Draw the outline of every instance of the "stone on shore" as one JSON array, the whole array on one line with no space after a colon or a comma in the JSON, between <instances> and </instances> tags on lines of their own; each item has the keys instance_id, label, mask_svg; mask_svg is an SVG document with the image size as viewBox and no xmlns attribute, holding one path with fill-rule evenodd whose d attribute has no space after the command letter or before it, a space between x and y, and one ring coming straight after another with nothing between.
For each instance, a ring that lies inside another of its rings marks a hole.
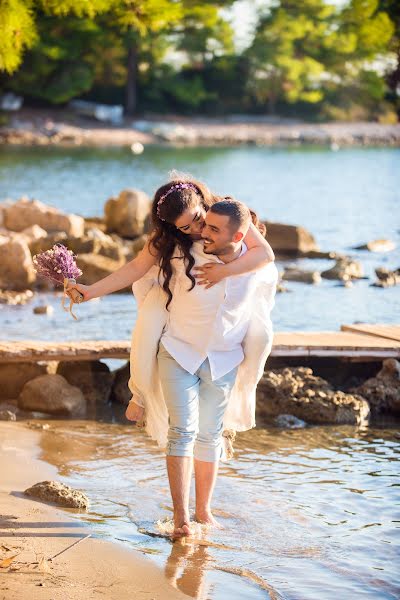
<instances>
[{"instance_id":1,"label":"stone on shore","mask_svg":"<svg viewBox=\"0 0 400 600\"><path fill-rule=\"evenodd\" d=\"M37 224L48 232L62 231L71 236L80 237L84 232L84 219L78 215L72 214L66 214L55 208L36 200L31 200L25 197L23 197L5 209L4 223L7 228L16 232L20 232L33 225Z\"/></svg>"},{"instance_id":2,"label":"stone on shore","mask_svg":"<svg viewBox=\"0 0 400 600\"><path fill-rule=\"evenodd\" d=\"M0 289L7 290L23 291L32 286L36 279L36 274L34 270L31 253L25 240L13 236L9 238L0 236Z\"/></svg>"},{"instance_id":3,"label":"stone on shore","mask_svg":"<svg viewBox=\"0 0 400 600\"><path fill-rule=\"evenodd\" d=\"M32 256L51 249L55 244L59 243L66 244L67 238L67 234L62 231L45 234L47 236L36 239L31 239L28 243Z\"/></svg>"},{"instance_id":4,"label":"stone on shore","mask_svg":"<svg viewBox=\"0 0 400 600\"><path fill-rule=\"evenodd\" d=\"M143 191L132 189L127 189L122 191L117 198L111 197L106 203L104 207L106 224L108 233L114 232L122 237L129 238L135 238L147 232L150 222L150 215L151 205L149 197Z\"/></svg>"},{"instance_id":5,"label":"stone on shore","mask_svg":"<svg viewBox=\"0 0 400 600\"><path fill-rule=\"evenodd\" d=\"M27 382L35 378L48 373L48 366L45 364L41 364L33 362L18 362L13 363L0 363L0 399L17 399L23 388Z\"/></svg>"},{"instance_id":6,"label":"stone on shore","mask_svg":"<svg viewBox=\"0 0 400 600\"><path fill-rule=\"evenodd\" d=\"M106 364L97 360L91 361L60 361L57 368L57 374L65 378L68 383L73 386L79 388L84 395L87 403L87 411L89 417L96 416L96 406L104 406L109 400L114 379L114 375Z\"/></svg>"},{"instance_id":7,"label":"stone on shore","mask_svg":"<svg viewBox=\"0 0 400 600\"><path fill-rule=\"evenodd\" d=\"M132 393L128 387L128 383L130 376L130 366L129 362L128 362L114 372L115 378L111 397L113 401L123 405L123 406L127 406L132 397Z\"/></svg>"},{"instance_id":8,"label":"stone on shore","mask_svg":"<svg viewBox=\"0 0 400 600\"><path fill-rule=\"evenodd\" d=\"M33 308L33 313L36 314L41 315L45 314L46 315L52 315L54 312L54 307L51 305L39 305Z\"/></svg>"},{"instance_id":9,"label":"stone on shore","mask_svg":"<svg viewBox=\"0 0 400 600\"><path fill-rule=\"evenodd\" d=\"M360 245L353 248L356 250L368 250L372 252L388 252L393 250L396 248L396 244L393 241L385 239L380 239L376 240L373 240L365 244Z\"/></svg>"},{"instance_id":10,"label":"stone on shore","mask_svg":"<svg viewBox=\"0 0 400 600\"><path fill-rule=\"evenodd\" d=\"M306 422L292 415L284 414L279 414L274 420L274 426L287 429L295 429L304 428L308 425Z\"/></svg>"},{"instance_id":11,"label":"stone on shore","mask_svg":"<svg viewBox=\"0 0 400 600\"><path fill-rule=\"evenodd\" d=\"M0 304L16 305L20 305L25 304L33 298L34 294L32 290L24 290L19 292L17 291L7 290L9 291L0 290Z\"/></svg>"},{"instance_id":12,"label":"stone on shore","mask_svg":"<svg viewBox=\"0 0 400 600\"><path fill-rule=\"evenodd\" d=\"M109 235L96 228L92 228L87 230L84 236L80 237L68 238L64 244L77 255L86 254L98 254L114 260L120 261L124 259L125 253L123 244L118 242Z\"/></svg>"},{"instance_id":13,"label":"stone on shore","mask_svg":"<svg viewBox=\"0 0 400 600\"><path fill-rule=\"evenodd\" d=\"M321 282L321 274L317 271L310 271L304 270L294 267L287 267L284 271L282 275L282 280L299 282L311 284L317 284Z\"/></svg>"},{"instance_id":14,"label":"stone on shore","mask_svg":"<svg viewBox=\"0 0 400 600\"><path fill-rule=\"evenodd\" d=\"M267 229L266 237L275 252L279 254L292 255L300 255L312 251L318 251L319 249L312 234L302 227L297 226L271 222L264 222Z\"/></svg>"},{"instance_id":15,"label":"stone on shore","mask_svg":"<svg viewBox=\"0 0 400 600\"><path fill-rule=\"evenodd\" d=\"M396 270L392 271L384 267L378 267L375 271L377 279L371 286L385 288L394 286L400 284L400 268Z\"/></svg>"},{"instance_id":16,"label":"stone on shore","mask_svg":"<svg viewBox=\"0 0 400 600\"><path fill-rule=\"evenodd\" d=\"M16 416L15 412L8 410L4 410L0 409L0 421L16 421Z\"/></svg>"},{"instance_id":17,"label":"stone on shore","mask_svg":"<svg viewBox=\"0 0 400 600\"><path fill-rule=\"evenodd\" d=\"M90 253L79 255L76 260L78 267L82 270L83 274L79 279L79 283L86 285L90 285L112 273L125 264L125 259L116 260L97 254Z\"/></svg>"},{"instance_id":18,"label":"stone on shore","mask_svg":"<svg viewBox=\"0 0 400 600\"><path fill-rule=\"evenodd\" d=\"M360 262L352 259L348 257L342 257L337 260L335 265L331 268L320 273L322 278L333 280L347 281L352 279L356 279L363 278L364 275L362 266Z\"/></svg>"},{"instance_id":19,"label":"stone on shore","mask_svg":"<svg viewBox=\"0 0 400 600\"><path fill-rule=\"evenodd\" d=\"M368 379L361 385L351 390L352 393L361 394L369 403L373 414L375 415L388 413L394 415L400 415L400 362L394 359L385 359L382 368L375 377Z\"/></svg>"},{"instance_id":20,"label":"stone on shore","mask_svg":"<svg viewBox=\"0 0 400 600\"><path fill-rule=\"evenodd\" d=\"M58 374L45 374L28 381L24 386L18 399L18 406L25 410L44 413L61 416L84 416L86 409L86 403L84 395L80 389L69 384L65 378Z\"/></svg>"},{"instance_id":21,"label":"stone on shore","mask_svg":"<svg viewBox=\"0 0 400 600\"><path fill-rule=\"evenodd\" d=\"M29 496L37 498L46 502L51 502L60 506L87 510L89 506L89 500L87 496L78 490L76 490L65 484L55 481L44 481L36 484L25 490L24 493Z\"/></svg>"},{"instance_id":22,"label":"stone on shore","mask_svg":"<svg viewBox=\"0 0 400 600\"><path fill-rule=\"evenodd\" d=\"M347 394L341 391L335 391L327 381L314 375L310 368L302 367L286 368L266 372L259 383L257 391L257 417L261 420L270 420L279 415L284 414L292 415L309 423L318 424L343 424L364 425L368 423L370 410L368 403L364 398L358 395Z\"/></svg>"}]
</instances>

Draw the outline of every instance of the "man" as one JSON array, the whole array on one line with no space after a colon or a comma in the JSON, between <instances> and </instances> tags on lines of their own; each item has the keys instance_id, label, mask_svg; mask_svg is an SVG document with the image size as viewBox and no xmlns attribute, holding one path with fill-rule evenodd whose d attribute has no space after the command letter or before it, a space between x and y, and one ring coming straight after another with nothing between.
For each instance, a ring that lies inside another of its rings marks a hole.
<instances>
[{"instance_id":1,"label":"man","mask_svg":"<svg viewBox=\"0 0 400 600\"><path fill-rule=\"evenodd\" d=\"M184 261L175 261L175 286L158 352L158 370L163 396L168 412L167 468L174 509L174 537L190 535L189 493L192 470L194 464L196 495L196 521L219 527L211 512L211 500L222 452L222 434L224 417L235 382L238 369L244 358L243 343L252 317L253 307L262 271L228 278L209 288L198 283L190 292L190 280L186 277ZM250 212L244 204L234 200L227 200L215 203L207 213L201 241L194 243L192 249L197 266L209 261L212 254L219 262L227 263L236 259L247 250L243 241L251 221ZM134 405L126 411L127 417L133 420L138 413ZM274 270L272 278L274 288L276 282L276 267L270 264ZM207 284L204 278L200 283Z\"/></svg>"}]
</instances>

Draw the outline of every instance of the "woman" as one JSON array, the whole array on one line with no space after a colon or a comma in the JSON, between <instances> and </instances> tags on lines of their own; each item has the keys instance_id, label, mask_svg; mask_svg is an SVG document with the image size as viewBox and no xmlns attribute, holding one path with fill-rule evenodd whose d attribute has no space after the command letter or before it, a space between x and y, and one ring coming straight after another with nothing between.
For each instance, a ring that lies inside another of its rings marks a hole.
<instances>
[{"instance_id":1,"label":"woman","mask_svg":"<svg viewBox=\"0 0 400 600\"><path fill-rule=\"evenodd\" d=\"M153 229L145 246L137 257L107 277L89 286L78 284L73 286L83 294L85 301L125 288L132 283L139 307L138 320L133 333L131 359L131 379L129 384L133 397L126 411L127 419L139 422L143 416L143 407L146 402L146 392L152 396L160 398L159 389L154 390L155 383L152 374L156 367L153 359L165 318L165 313L172 299L173 275L173 260L184 260L186 275L191 282L191 290L196 284L211 286L228 276L237 275L256 270L273 261L274 257L271 247L253 223L244 239L248 251L238 259L226 264L206 263L202 267L194 268L194 259L190 252L193 242L200 239L206 213L210 206L220 198L214 197L204 184L187 177L175 177L170 182L162 186L156 191L152 205L152 215ZM164 445L167 425L165 408L161 401L146 405L147 431L160 445ZM147 350L143 346L143 339L148 343ZM157 279L161 285L153 285Z\"/></svg>"}]
</instances>

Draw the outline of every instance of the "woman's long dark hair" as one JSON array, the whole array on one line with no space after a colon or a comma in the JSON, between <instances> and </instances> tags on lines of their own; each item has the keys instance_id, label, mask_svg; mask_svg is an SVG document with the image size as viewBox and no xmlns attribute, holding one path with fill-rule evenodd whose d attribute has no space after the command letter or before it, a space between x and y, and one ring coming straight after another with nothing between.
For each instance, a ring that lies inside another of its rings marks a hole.
<instances>
[{"instance_id":1,"label":"woman's long dark hair","mask_svg":"<svg viewBox=\"0 0 400 600\"><path fill-rule=\"evenodd\" d=\"M174 224L176 220L187 209L200 205L206 212L216 199L204 184L193 179L182 178L173 180L159 188L155 194L152 206L152 218L153 230L151 236L150 246L155 249L159 257L160 271L163 275L162 287L166 293L168 298L166 305L167 310L172 298L172 293L170 289L170 282L173 274L171 260L184 260L186 274L191 282L190 291L195 286L195 280L190 272L195 262L190 252L193 242L190 236L180 231ZM181 256L174 256L177 245L181 252ZM182 188L179 184L185 184Z\"/></svg>"},{"instance_id":2,"label":"woman's long dark hair","mask_svg":"<svg viewBox=\"0 0 400 600\"><path fill-rule=\"evenodd\" d=\"M190 292L196 284L195 279L190 272L195 262L190 250L193 243L191 236L180 231L173 223L189 208L200 206L207 212L211 205L221 200L233 199L229 196L223 197L213 195L206 185L194 179L186 178L175 178L168 183L160 187L156 192L153 200L151 213L153 229L150 240L150 250L154 248L159 258L160 271L163 275L162 287L167 295L167 310L172 299L170 283L173 272L171 260L183 260L185 264L185 272L191 283ZM259 221L255 212L250 210L253 223L265 237L265 226ZM177 246L181 254L177 256L176 251Z\"/></svg>"}]
</instances>

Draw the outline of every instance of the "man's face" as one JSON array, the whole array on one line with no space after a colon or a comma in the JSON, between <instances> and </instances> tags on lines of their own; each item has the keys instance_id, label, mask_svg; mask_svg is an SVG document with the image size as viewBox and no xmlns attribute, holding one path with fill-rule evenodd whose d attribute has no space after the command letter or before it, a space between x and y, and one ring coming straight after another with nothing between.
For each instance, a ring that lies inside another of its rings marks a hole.
<instances>
[{"instance_id":1,"label":"man's face","mask_svg":"<svg viewBox=\"0 0 400 600\"><path fill-rule=\"evenodd\" d=\"M236 232L233 232L229 217L225 215L221 215L208 211L205 218L205 223L201 235L204 245L204 252L217 255L221 255L229 253L233 251L237 242L241 240L241 235Z\"/></svg>"}]
</instances>

